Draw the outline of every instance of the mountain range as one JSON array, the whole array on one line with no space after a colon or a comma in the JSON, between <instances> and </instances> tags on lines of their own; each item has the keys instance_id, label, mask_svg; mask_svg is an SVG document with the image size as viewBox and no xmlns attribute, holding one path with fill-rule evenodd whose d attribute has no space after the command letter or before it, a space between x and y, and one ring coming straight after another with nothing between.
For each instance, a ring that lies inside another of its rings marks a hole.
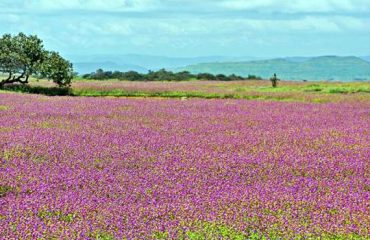
<instances>
[{"instance_id":1,"label":"mountain range","mask_svg":"<svg viewBox=\"0 0 370 240\"><path fill-rule=\"evenodd\" d=\"M81 74L94 72L96 70L100 68L107 71L112 71L116 70L121 71L125 71L132 70L143 73L152 70L158 70L163 68L168 69L173 69L195 64L209 62L224 62L245 61L256 60L261 58L249 57L232 57L222 56L190 57L169 57L161 56L143 55L133 54L121 55L97 54L99 55L79 56L68 56L68 58L73 60L75 70Z\"/></svg>"},{"instance_id":2,"label":"mountain range","mask_svg":"<svg viewBox=\"0 0 370 240\"><path fill-rule=\"evenodd\" d=\"M93 72L100 68L106 71L129 71L131 70L143 73L153 70L157 70L163 68L174 71L189 71L193 73L208 72L214 74L235 74L243 76L254 75L260 76L264 78L269 78L273 73L277 73L280 78L288 80L337 80L342 81L365 80L370 80L370 56L354 57L325 56L315 57L291 57L271 59L266 59L246 56L242 57L211 56L205 57L182 58L130 54L128 55L100 55L78 56L72 56L75 70L81 74Z\"/></svg>"},{"instance_id":3,"label":"mountain range","mask_svg":"<svg viewBox=\"0 0 370 240\"><path fill-rule=\"evenodd\" d=\"M305 59L301 58L283 58L266 60L242 62L207 63L195 64L178 69L178 71L188 71L194 73L199 73L206 72L214 74L235 74L243 76L252 75L256 75L265 78L269 78L276 72L279 78L287 80L326 80L330 81L334 80L343 81L365 81L370 80L370 62L363 59L364 58L352 57L321 56L323 57L314 57Z\"/></svg>"},{"instance_id":4,"label":"mountain range","mask_svg":"<svg viewBox=\"0 0 370 240\"><path fill-rule=\"evenodd\" d=\"M364 56L360 58L364 60L370 62L370 56Z\"/></svg>"}]
</instances>

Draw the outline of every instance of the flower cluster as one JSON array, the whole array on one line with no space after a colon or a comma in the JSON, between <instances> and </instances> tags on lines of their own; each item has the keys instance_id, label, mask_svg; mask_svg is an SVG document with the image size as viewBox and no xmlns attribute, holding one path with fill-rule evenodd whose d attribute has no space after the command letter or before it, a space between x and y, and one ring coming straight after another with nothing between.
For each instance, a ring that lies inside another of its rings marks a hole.
<instances>
[{"instance_id":1,"label":"flower cluster","mask_svg":"<svg viewBox=\"0 0 370 240\"><path fill-rule=\"evenodd\" d=\"M13 94L0 94L0 208L0 239L32 239L45 238L81 239L216 238L246 238L252 236L264 236L268 238L321 237L367 237L370 233L370 133L370 110L368 102L319 104L236 100L186 100L62 97L53 97Z\"/></svg>"}]
</instances>

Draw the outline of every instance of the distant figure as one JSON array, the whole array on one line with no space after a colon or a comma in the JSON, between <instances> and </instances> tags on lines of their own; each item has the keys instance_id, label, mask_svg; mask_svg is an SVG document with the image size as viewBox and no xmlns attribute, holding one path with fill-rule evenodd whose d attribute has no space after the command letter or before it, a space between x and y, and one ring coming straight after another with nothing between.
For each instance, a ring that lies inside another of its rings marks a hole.
<instances>
[{"instance_id":1,"label":"distant figure","mask_svg":"<svg viewBox=\"0 0 370 240\"><path fill-rule=\"evenodd\" d=\"M281 79L278 79L276 74L275 72L272 78L270 78L270 80L272 83L272 87L275 87L273 88L277 87L277 82Z\"/></svg>"}]
</instances>

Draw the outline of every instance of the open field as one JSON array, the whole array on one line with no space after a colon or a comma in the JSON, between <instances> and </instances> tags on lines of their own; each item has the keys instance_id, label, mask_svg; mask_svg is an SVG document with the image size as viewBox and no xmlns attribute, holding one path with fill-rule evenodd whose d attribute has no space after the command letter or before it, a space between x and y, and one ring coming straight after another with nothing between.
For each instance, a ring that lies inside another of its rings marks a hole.
<instances>
[{"instance_id":1,"label":"open field","mask_svg":"<svg viewBox=\"0 0 370 240\"><path fill-rule=\"evenodd\" d=\"M370 219L370 133L370 111L368 93L344 94L330 94L330 89L320 85L326 93L304 92L310 85L299 85L296 93L285 92L281 89L271 92L267 84L258 90L258 94L286 94L296 100L302 93L306 100L324 98L334 102L320 104L295 102L253 101L233 99L190 99L183 101L178 99L57 97L11 93L0 93L0 238L5 239L197 239L260 239L264 236L270 239L369 239ZM118 86L126 91L168 91L163 83L145 83L109 82L100 88L97 83L77 82L73 86L73 91L83 93L84 89L115 91ZM239 93L248 95L248 83L206 82L199 89L193 82L172 84L177 91L196 91L221 94L236 93L238 88L244 88ZM363 89L363 85L355 83L350 87ZM295 88L295 83L289 83L289 88Z\"/></svg>"},{"instance_id":2,"label":"open field","mask_svg":"<svg viewBox=\"0 0 370 240\"><path fill-rule=\"evenodd\" d=\"M70 0L62 1L0 0L0 240L370 240L370 0L293 0L189 0Z\"/></svg>"},{"instance_id":3,"label":"open field","mask_svg":"<svg viewBox=\"0 0 370 240\"><path fill-rule=\"evenodd\" d=\"M329 82L294 82L284 81L280 82L278 88L272 88L270 81L234 81L230 82L214 81L195 81L173 82L135 82L111 80L107 81L91 81L75 80L72 85L72 91L62 92L62 94L70 94L76 96L105 96L128 97L167 97L174 98L189 97L206 98L251 99L268 100L289 101L312 102L320 103L331 102L349 102L368 101L370 94L370 82L353 82L349 83ZM50 89L44 89L44 87L53 87L53 83L43 80L37 81L33 80L31 92L43 92L50 93ZM56 95L60 94L60 90L54 89Z\"/></svg>"}]
</instances>

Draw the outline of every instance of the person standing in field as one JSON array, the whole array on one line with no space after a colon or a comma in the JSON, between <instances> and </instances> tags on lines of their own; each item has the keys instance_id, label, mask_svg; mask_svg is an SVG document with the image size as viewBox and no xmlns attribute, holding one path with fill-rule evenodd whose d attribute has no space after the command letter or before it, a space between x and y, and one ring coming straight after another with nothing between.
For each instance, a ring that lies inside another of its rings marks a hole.
<instances>
[{"instance_id":1,"label":"person standing in field","mask_svg":"<svg viewBox=\"0 0 370 240\"><path fill-rule=\"evenodd\" d=\"M272 78L270 78L270 80L272 83L272 87L275 87L273 88L277 87L277 82L281 79L278 79L276 74L275 72Z\"/></svg>"}]
</instances>

